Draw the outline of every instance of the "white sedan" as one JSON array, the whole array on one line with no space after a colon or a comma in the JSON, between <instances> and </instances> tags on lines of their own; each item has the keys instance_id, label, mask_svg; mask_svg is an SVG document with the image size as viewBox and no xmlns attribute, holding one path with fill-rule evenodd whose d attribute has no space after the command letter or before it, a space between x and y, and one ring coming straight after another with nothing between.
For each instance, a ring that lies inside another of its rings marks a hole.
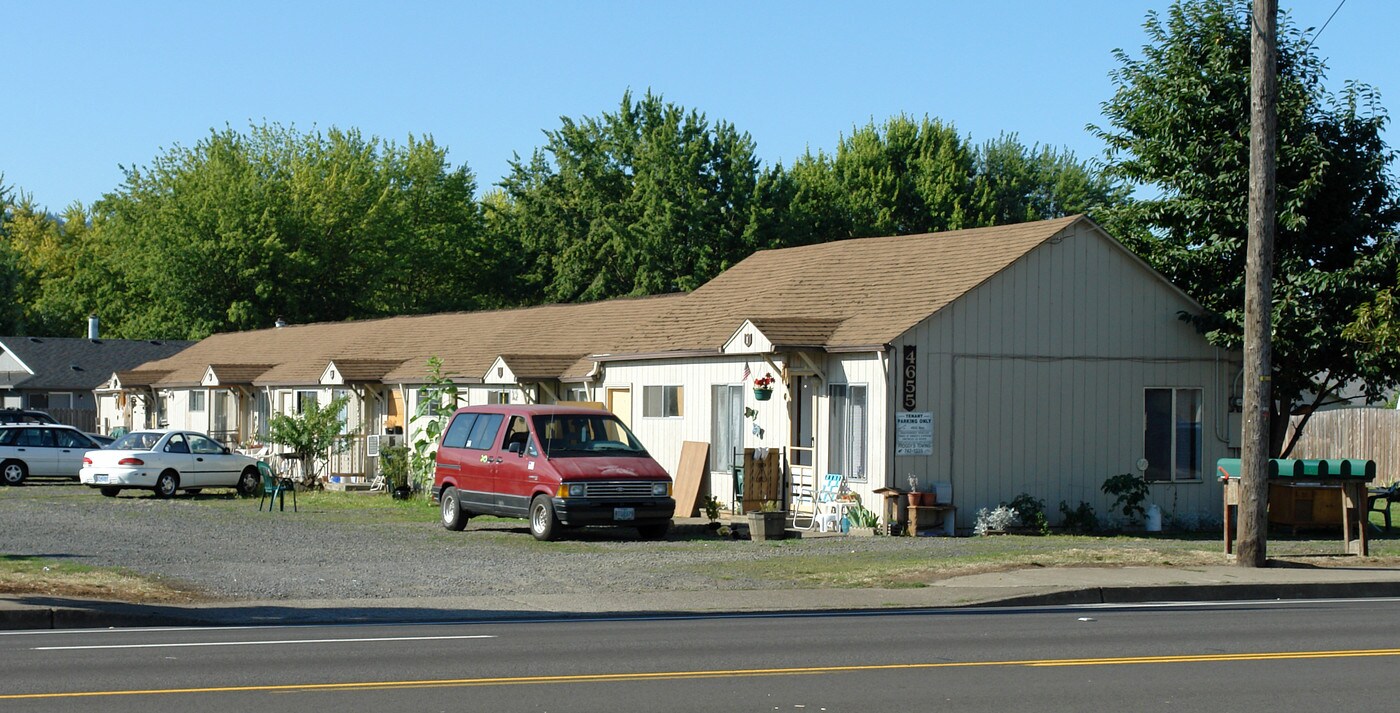
<instances>
[{"instance_id":1,"label":"white sedan","mask_svg":"<svg viewBox=\"0 0 1400 713\"><path fill-rule=\"evenodd\" d=\"M86 452L79 474L80 483L99 489L104 496L114 497L123 489L146 489L154 491L156 497L169 498L179 490L195 493L209 487L234 487L243 495L253 494L260 483L257 459L234 452L203 433L180 430L144 430L127 433L105 449Z\"/></svg>"}]
</instances>

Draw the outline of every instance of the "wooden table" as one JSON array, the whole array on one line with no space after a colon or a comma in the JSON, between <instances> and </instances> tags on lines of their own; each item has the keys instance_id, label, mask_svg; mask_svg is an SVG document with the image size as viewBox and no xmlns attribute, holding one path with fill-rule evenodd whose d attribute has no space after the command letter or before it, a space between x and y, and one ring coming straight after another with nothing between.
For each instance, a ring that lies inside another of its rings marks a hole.
<instances>
[{"instance_id":1,"label":"wooden table","mask_svg":"<svg viewBox=\"0 0 1400 713\"><path fill-rule=\"evenodd\" d=\"M1370 555L1367 528L1367 481L1359 478L1325 478L1308 477L1304 479L1290 477L1286 478L1269 478L1268 485L1299 483L1340 486L1342 496L1341 515L1344 554ZM1222 476L1223 504L1223 527L1224 549L1227 554L1232 554L1237 525L1237 512L1240 501L1240 479ZM1353 538L1353 526L1356 532Z\"/></svg>"},{"instance_id":2,"label":"wooden table","mask_svg":"<svg viewBox=\"0 0 1400 713\"><path fill-rule=\"evenodd\" d=\"M952 536L956 533L954 529L956 506L940 504L931 506L908 506L908 526L905 532L910 536L917 536L920 529L933 529L941 525L944 535Z\"/></svg>"}]
</instances>

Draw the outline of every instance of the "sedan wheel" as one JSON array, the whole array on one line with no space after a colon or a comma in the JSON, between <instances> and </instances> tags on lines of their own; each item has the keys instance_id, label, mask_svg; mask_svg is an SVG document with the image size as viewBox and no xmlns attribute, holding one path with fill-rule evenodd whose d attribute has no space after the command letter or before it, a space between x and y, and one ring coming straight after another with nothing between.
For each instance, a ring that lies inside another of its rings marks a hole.
<instances>
[{"instance_id":1,"label":"sedan wheel","mask_svg":"<svg viewBox=\"0 0 1400 713\"><path fill-rule=\"evenodd\" d=\"M27 469L24 463L19 461L6 461L0 469L0 479L3 479L4 484L15 486L22 484L27 476Z\"/></svg>"},{"instance_id":2,"label":"sedan wheel","mask_svg":"<svg viewBox=\"0 0 1400 713\"><path fill-rule=\"evenodd\" d=\"M236 489L239 495L250 496L255 493L260 484L260 476L257 470L252 468L248 468L243 471L237 484Z\"/></svg>"},{"instance_id":3,"label":"sedan wheel","mask_svg":"<svg viewBox=\"0 0 1400 713\"><path fill-rule=\"evenodd\" d=\"M116 487L109 487L100 487L100 492L102 496L109 497L115 497L120 493L120 488Z\"/></svg>"},{"instance_id":4,"label":"sedan wheel","mask_svg":"<svg viewBox=\"0 0 1400 713\"><path fill-rule=\"evenodd\" d=\"M178 488L178 475L173 471L166 471L161 473L156 482L154 489L155 497L163 499L173 497Z\"/></svg>"}]
</instances>

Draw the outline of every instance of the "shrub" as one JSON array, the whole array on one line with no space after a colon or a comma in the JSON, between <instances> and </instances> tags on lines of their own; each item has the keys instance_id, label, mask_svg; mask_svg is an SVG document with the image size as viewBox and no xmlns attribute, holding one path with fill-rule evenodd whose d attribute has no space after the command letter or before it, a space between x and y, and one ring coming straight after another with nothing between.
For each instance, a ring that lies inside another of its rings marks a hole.
<instances>
[{"instance_id":1,"label":"shrub","mask_svg":"<svg viewBox=\"0 0 1400 713\"><path fill-rule=\"evenodd\" d=\"M1107 478L1100 489L1106 494L1117 496L1109 510L1119 512L1131 522L1136 523L1146 516L1146 512L1143 505L1150 493L1149 487L1145 480L1128 472Z\"/></svg>"},{"instance_id":2,"label":"shrub","mask_svg":"<svg viewBox=\"0 0 1400 713\"><path fill-rule=\"evenodd\" d=\"M983 508L978 511L974 528L974 533L980 536L986 535L994 531L1003 532L1012 527L1019 526L1021 522L1016 511L1006 506L1000 506L993 510Z\"/></svg>"},{"instance_id":3,"label":"shrub","mask_svg":"<svg viewBox=\"0 0 1400 713\"><path fill-rule=\"evenodd\" d=\"M1098 529L1098 519L1093 507L1089 503L1081 501L1077 508L1071 509L1063 499L1058 506L1063 519L1063 528L1069 533L1089 533Z\"/></svg>"},{"instance_id":4,"label":"shrub","mask_svg":"<svg viewBox=\"0 0 1400 713\"><path fill-rule=\"evenodd\" d=\"M1048 534L1049 528L1048 519L1045 513L1045 500L1035 498L1028 493L1023 492L1015 497L1007 506L1016 512L1021 523L1027 526L1035 528L1040 534Z\"/></svg>"}]
</instances>

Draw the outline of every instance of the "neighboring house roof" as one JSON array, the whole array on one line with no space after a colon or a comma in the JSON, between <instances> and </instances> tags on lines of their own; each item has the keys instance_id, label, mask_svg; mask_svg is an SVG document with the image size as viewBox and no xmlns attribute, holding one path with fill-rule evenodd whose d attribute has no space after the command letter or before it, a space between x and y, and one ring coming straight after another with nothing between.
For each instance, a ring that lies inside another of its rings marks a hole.
<instances>
[{"instance_id":1,"label":"neighboring house roof","mask_svg":"<svg viewBox=\"0 0 1400 713\"><path fill-rule=\"evenodd\" d=\"M428 358L437 357L443 361L443 374L463 383L477 382L501 353L547 358L550 378L586 375L592 364L580 355L616 349L626 343L636 325L655 317L666 304L684 298L679 294L575 304L551 305L508 310L409 316L360 321L299 325L245 332L214 334L178 355L143 365L143 369L169 371L168 375L157 382L157 387L184 387L199 384L209 366L256 362L272 366L253 379L255 385L279 386L317 384L328 363L334 362L348 381L363 377L388 383L418 383L426 380Z\"/></svg>"},{"instance_id":2,"label":"neighboring house roof","mask_svg":"<svg viewBox=\"0 0 1400 713\"><path fill-rule=\"evenodd\" d=\"M0 336L0 348L20 361L27 372L6 372L7 382L19 389L57 391L94 389L105 384L114 372L126 371L150 361L167 358L196 343L188 341L24 337Z\"/></svg>"},{"instance_id":3,"label":"neighboring house roof","mask_svg":"<svg viewBox=\"0 0 1400 713\"><path fill-rule=\"evenodd\" d=\"M256 386L316 385L333 363L346 381L425 382L429 357L441 358L443 375L462 383L479 383L499 357L521 381L585 378L600 360L719 353L747 318L778 349L877 350L1037 249L1082 228L1091 230L1128 255L1133 255L1082 215L1053 220L921 235L855 239L755 253L691 293L479 312L408 316L353 322L295 325L249 332L217 334L178 354L142 367L169 372L155 386L196 385L211 364L221 374L231 364L271 365L251 379ZM1171 284L1133 256L1153 278Z\"/></svg>"}]
</instances>

